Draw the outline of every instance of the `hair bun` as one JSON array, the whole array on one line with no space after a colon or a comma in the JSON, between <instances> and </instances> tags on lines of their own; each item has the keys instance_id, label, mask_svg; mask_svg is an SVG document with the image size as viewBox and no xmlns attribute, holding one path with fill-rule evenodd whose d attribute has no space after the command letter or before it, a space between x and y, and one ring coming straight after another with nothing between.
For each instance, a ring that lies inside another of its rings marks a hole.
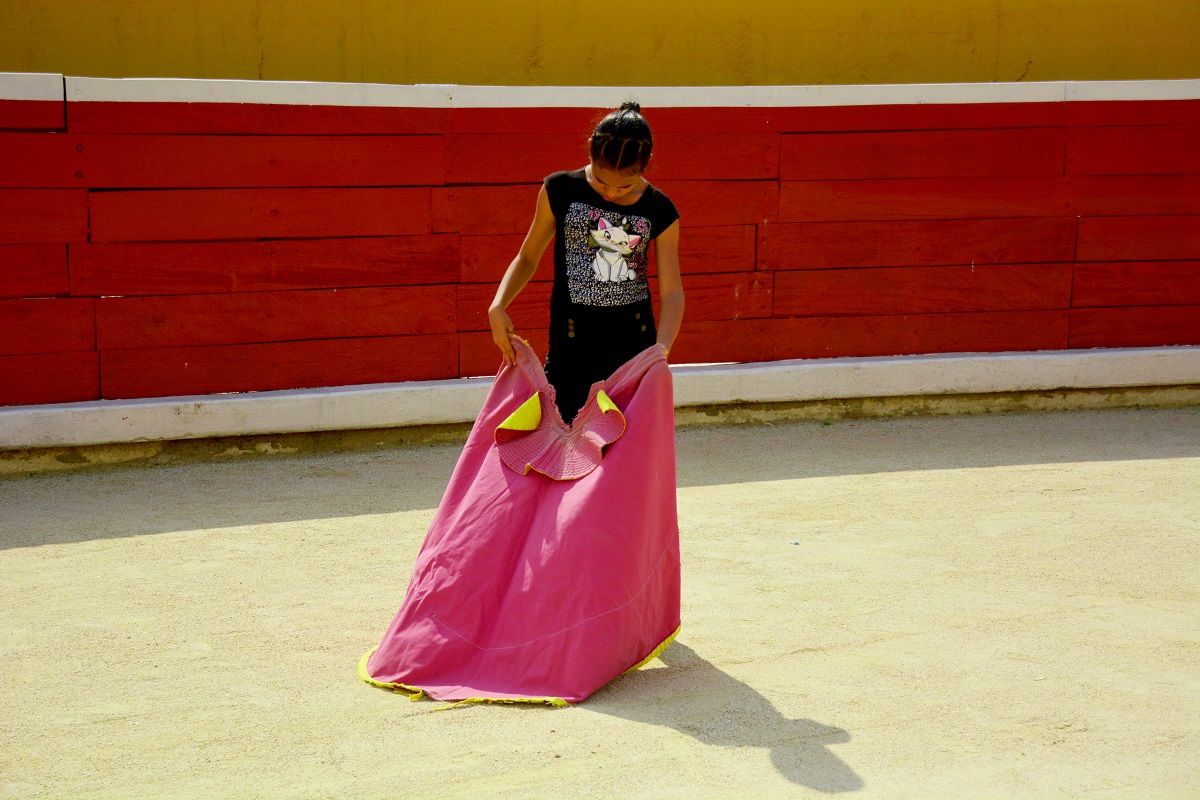
<instances>
[{"instance_id":1,"label":"hair bun","mask_svg":"<svg viewBox=\"0 0 1200 800\"><path fill-rule=\"evenodd\" d=\"M644 171L648 165L653 145L653 139L648 122L642 114L640 103L631 100L621 103L619 107L610 111L597 123L589 141L589 153L594 162L618 171L633 169Z\"/></svg>"}]
</instances>

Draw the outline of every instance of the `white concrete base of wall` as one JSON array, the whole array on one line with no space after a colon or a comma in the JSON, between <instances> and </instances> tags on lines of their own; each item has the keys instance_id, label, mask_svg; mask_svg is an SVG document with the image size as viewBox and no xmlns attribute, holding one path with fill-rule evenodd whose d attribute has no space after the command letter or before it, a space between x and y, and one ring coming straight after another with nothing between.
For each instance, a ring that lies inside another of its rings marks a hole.
<instances>
[{"instance_id":1,"label":"white concrete base of wall","mask_svg":"<svg viewBox=\"0 0 1200 800\"><path fill-rule=\"evenodd\" d=\"M890 357L856 357L706 365L672 365L676 405L684 406L1045 390L1200 384L1200 345L1171 347L948 354ZM492 377L225 394L124 400L108 400L0 408L0 449L23 449L248 435L431 425L470 422L483 405Z\"/></svg>"}]
</instances>

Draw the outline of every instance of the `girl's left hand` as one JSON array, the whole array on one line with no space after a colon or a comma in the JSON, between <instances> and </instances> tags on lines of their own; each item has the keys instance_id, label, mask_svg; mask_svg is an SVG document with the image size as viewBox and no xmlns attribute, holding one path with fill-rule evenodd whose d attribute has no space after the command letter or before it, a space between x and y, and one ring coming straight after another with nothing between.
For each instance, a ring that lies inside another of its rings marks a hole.
<instances>
[{"instance_id":1,"label":"girl's left hand","mask_svg":"<svg viewBox=\"0 0 1200 800\"><path fill-rule=\"evenodd\" d=\"M515 364L515 353L509 337L515 336L512 320L506 310L498 308L490 308L488 314L493 340L502 353L502 357L507 364Z\"/></svg>"}]
</instances>

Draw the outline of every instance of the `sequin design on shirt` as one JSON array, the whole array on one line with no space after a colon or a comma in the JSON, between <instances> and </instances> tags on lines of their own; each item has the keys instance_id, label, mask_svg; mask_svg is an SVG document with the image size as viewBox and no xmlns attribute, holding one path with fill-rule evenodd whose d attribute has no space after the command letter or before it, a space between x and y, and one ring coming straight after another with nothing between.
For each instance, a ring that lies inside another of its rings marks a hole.
<instances>
[{"instance_id":1,"label":"sequin design on shirt","mask_svg":"<svg viewBox=\"0 0 1200 800\"><path fill-rule=\"evenodd\" d=\"M601 209L582 202L572 202L567 207L563 221L565 264L570 301L577 304L596 306L618 306L649 299L647 275L647 252L651 230L650 220L642 216Z\"/></svg>"}]
</instances>

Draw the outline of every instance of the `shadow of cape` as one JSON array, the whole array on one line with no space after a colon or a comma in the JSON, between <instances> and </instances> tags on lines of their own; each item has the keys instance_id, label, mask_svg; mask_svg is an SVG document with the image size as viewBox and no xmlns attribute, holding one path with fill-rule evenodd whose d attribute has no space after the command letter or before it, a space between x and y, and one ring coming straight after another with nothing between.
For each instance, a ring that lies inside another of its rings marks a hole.
<instances>
[{"instance_id":1,"label":"shadow of cape","mask_svg":"<svg viewBox=\"0 0 1200 800\"><path fill-rule=\"evenodd\" d=\"M848 731L809 719L790 719L782 715L763 695L722 671L677 639L659 657L667 668L645 669L620 677L588 698L579 708L638 722L671 727L704 743L722 747L767 747L772 764L790 781L827 793L859 790L864 786L862 779L826 746L850 741Z\"/></svg>"}]
</instances>

